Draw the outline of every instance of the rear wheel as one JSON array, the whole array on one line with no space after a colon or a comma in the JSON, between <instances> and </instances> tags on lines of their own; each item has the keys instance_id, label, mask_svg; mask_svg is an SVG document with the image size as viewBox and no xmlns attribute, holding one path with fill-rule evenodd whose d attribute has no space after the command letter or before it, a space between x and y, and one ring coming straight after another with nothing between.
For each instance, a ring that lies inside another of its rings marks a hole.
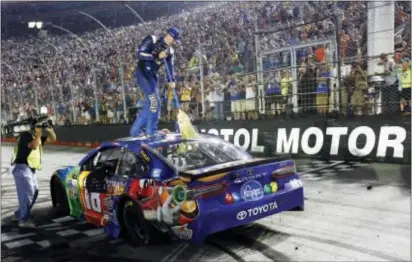
<instances>
[{"instance_id":1,"label":"rear wheel","mask_svg":"<svg viewBox=\"0 0 412 262\"><path fill-rule=\"evenodd\" d=\"M135 202L131 200L126 200L122 208L123 212L123 223L126 237L130 240L133 245L139 246L143 246L147 245L151 242L152 238L152 232L151 227L147 220L145 219L142 211L139 205Z\"/></svg>"},{"instance_id":2,"label":"rear wheel","mask_svg":"<svg viewBox=\"0 0 412 262\"><path fill-rule=\"evenodd\" d=\"M53 208L51 214L52 217L62 217L67 216L70 214L70 210L68 201L65 188L62 184L59 179L53 179L52 184L52 196Z\"/></svg>"}]
</instances>

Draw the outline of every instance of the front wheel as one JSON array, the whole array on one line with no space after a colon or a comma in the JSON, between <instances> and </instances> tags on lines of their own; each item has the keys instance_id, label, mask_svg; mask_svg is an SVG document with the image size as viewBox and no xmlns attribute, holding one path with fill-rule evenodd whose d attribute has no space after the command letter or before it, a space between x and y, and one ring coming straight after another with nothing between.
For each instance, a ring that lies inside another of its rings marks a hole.
<instances>
[{"instance_id":1,"label":"front wheel","mask_svg":"<svg viewBox=\"0 0 412 262\"><path fill-rule=\"evenodd\" d=\"M144 217L143 213L139 205L131 200L129 200L124 203L123 210L123 223L126 235L126 237L130 240L133 245L139 246L143 246L147 245L151 242L152 238L151 226L148 222Z\"/></svg>"},{"instance_id":2,"label":"front wheel","mask_svg":"<svg viewBox=\"0 0 412 262\"><path fill-rule=\"evenodd\" d=\"M67 216L70 214L70 210L68 201L65 188L62 184L58 179L54 179L52 182L52 196L53 208L51 212L52 217L62 217Z\"/></svg>"}]
</instances>

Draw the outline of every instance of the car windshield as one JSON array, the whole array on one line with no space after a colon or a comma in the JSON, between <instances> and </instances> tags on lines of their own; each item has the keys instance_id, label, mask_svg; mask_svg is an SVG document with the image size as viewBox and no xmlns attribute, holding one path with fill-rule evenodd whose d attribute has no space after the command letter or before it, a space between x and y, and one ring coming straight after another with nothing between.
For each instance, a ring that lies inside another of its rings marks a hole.
<instances>
[{"instance_id":1,"label":"car windshield","mask_svg":"<svg viewBox=\"0 0 412 262\"><path fill-rule=\"evenodd\" d=\"M216 165L217 164L225 163L240 160L245 160L251 158L250 155L235 146L234 145L219 139L208 138L203 140L195 140L179 142L180 143L169 144L160 148L155 148L155 150L168 160L172 164L176 167L178 171L183 171Z\"/></svg>"}]
</instances>

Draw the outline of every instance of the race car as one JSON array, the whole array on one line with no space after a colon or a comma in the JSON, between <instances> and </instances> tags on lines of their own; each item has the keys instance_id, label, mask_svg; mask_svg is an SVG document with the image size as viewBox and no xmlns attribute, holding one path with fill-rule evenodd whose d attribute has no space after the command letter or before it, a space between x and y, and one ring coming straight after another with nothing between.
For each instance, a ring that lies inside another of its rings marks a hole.
<instances>
[{"instance_id":1,"label":"race car","mask_svg":"<svg viewBox=\"0 0 412 262\"><path fill-rule=\"evenodd\" d=\"M208 235L252 222L283 211L304 209L304 195L303 186L299 176L296 172L295 163L288 157L266 158L255 158L242 149L213 135L201 134L196 139L183 139L179 133L166 133L161 139L151 140L144 136L125 138L103 143L97 148L89 152L77 165L64 167L55 171L51 178L51 195L53 206L61 216L69 215L104 228L106 233L113 238L124 237L136 245L145 245L151 243L159 232L176 239L189 240L196 244L202 243Z\"/></svg>"}]
</instances>

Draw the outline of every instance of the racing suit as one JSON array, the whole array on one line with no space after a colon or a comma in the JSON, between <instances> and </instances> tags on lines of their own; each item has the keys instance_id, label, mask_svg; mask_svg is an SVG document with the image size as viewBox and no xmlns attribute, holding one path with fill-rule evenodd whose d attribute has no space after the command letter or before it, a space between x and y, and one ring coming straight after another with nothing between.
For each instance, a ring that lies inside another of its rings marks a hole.
<instances>
[{"instance_id":1,"label":"racing suit","mask_svg":"<svg viewBox=\"0 0 412 262\"><path fill-rule=\"evenodd\" d=\"M145 127L147 135L152 136L156 134L160 110L160 102L158 82L158 77L157 73L159 69L164 63L163 59L159 59L159 54L163 51L167 53L166 62L166 66L168 67L170 74L166 74L168 82L175 82L174 75L174 51L172 47L166 45L162 37L158 40L156 36L148 35L141 43L138 48L137 55L138 62L136 68L136 74L137 82L145 96L145 103L141 112L134 122L131 128L130 133L131 136L136 136L140 134L143 127Z\"/></svg>"}]
</instances>

